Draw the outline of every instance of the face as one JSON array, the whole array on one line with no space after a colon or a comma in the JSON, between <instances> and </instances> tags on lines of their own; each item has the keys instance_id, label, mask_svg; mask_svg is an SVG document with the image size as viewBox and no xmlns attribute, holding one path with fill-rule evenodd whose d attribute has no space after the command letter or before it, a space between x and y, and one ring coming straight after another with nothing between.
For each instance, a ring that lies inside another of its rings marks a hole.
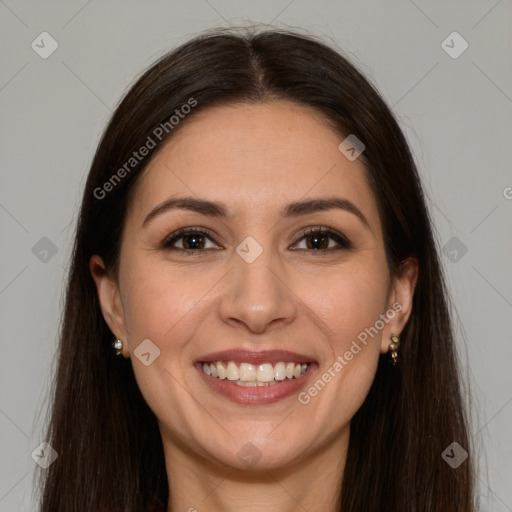
<instances>
[{"instance_id":1,"label":"face","mask_svg":"<svg viewBox=\"0 0 512 512\"><path fill-rule=\"evenodd\" d=\"M165 447L191 453L199 459L239 468L278 468L306 460L349 431L350 420L363 403L374 378L380 353L387 352L391 334L400 332L409 316L414 270L393 278L387 268L380 217L360 159L350 161L337 149L343 138L313 110L284 100L251 105L214 107L197 113L170 139L148 166L137 186L124 227L117 280L104 273L101 257L92 257L91 270L97 285L103 313L113 333L124 341L125 354L130 357L140 390L159 421ZM331 201L322 209L312 200Z\"/></svg>"}]
</instances>

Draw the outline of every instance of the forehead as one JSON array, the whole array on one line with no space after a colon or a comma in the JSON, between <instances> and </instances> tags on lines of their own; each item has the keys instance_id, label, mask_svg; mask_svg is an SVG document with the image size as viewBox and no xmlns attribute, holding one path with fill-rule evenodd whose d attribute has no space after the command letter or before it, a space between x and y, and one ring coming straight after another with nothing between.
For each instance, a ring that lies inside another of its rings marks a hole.
<instances>
[{"instance_id":1,"label":"forehead","mask_svg":"<svg viewBox=\"0 0 512 512\"><path fill-rule=\"evenodd\" d=\"M370 222L378 223L377 208L366 178L366 168L359 158L351 162L337 148L344 138L331 127L321 114L312 108L280 100L271 102L210 107L196 113L169 139L150 163L139 181L131 211L132 216L140 217L153 207L173 195L196 196L226 202L238 219L258 213L271 216L286 203L305 198L336 195L356 202L360 208L365 210Z\"/></svg>"}]
</instances>

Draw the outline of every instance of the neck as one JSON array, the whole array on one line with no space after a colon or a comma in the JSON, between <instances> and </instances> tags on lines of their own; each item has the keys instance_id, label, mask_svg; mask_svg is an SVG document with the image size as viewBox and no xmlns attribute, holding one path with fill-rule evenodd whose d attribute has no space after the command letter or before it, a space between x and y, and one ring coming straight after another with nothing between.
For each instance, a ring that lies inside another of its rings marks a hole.
<instances>
[{"instance_id":1,"label":"neck","mask_svg":"<svg viewBox=\"0 0 512 512\"><path fill-rule=\"evenodd\" d=\"M168 440L163 439L170 493L168 512L186 511L197 512L204 510L211 512L241 512L258 510L286 512L301 510L321 510L327 512L340 511L339 499L348 446L349 426L332 441L308 456L306 460L302 459L281 468L263 469L256 471L243 470L200 459L197 455L180 448Z\"/></svg>"}]
</instances>

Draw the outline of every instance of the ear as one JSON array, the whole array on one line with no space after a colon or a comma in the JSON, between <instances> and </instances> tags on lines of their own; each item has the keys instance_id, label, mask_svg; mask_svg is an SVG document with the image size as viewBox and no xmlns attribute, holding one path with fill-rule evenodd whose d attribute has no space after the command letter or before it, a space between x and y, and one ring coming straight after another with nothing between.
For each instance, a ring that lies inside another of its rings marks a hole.
<instances>
[{"instance_id":1,"label":"ear","mask_svg":"<svg viewBox=\"0 0 512 512\"><path fill-rule=\"evenodd\" d=\"M388 301L387 310L385 314L388 319L383 330L380 353L384 353L388 352L392 334L400 335L412 312L414 291L416 286L418 274L418 263L416 258L408 258L402 263L399 274L393 277L388 296Z\"/></svg>"},{"instance_id":2,"label":"ear","mask_svg":"<svg viewBox=\"0 0 512 512\"><path fill-rule=\"evenodd\" d=\"M97 289L98 297L103 316L113 335L124 342L124 347L122 353L124 357L128 357L126 329L125 325L123 308L120 296L119 286L116 280L112 278L107 270L102 258L97 255L93 255L90 259L89 268Z\"/></svg>"}]
</instances>

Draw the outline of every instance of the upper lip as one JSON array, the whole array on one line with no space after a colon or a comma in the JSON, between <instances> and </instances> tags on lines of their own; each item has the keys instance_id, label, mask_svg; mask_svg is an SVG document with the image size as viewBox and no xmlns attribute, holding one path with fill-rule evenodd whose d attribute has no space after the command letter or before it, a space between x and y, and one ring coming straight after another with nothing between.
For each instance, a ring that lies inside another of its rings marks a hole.
<instances>
[{"instance_id":1,"label":"upper lip","mask_svg":"<svg viewBox=\"0 0 512 512\"><path fill-rule=\"evenodd\" d=\"M234 349L210 353L202 356L196 359L195 363L203 362L226 361L233 361L246 362L254 364L258 364L269 363L274 364L278 362L312 363L316 361L310 356L285 350L267 350L259 351L253 350Z\"/></svg>"}]
</instances>

